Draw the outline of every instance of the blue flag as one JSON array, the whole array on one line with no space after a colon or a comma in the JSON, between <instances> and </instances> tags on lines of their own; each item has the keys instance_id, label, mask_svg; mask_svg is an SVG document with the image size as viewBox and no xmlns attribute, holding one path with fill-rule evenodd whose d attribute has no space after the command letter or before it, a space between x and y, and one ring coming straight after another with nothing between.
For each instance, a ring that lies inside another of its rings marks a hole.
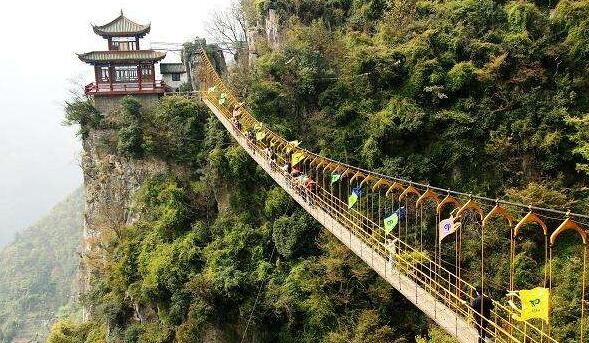
<instances>
[{"instance_id":1,"label":"blue flag","mask_svg":"<svg viewBox=\"0 0 589 343\"><path fill-rule=\"evenodd\" d=\"M400 218L398 219L403 219L405 217L406 213L405 207L403 206L396 210L394 213L395 214Z\"/></svg>"}]
</instances>

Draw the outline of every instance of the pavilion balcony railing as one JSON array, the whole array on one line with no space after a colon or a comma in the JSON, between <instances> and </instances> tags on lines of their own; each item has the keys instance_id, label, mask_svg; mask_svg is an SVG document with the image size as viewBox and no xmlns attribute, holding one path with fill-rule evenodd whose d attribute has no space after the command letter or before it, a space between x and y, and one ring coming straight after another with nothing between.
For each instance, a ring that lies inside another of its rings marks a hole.
<instances>
[{"instance_id":1,"label":"pavilion balcony railing","mask_svg":"<svg viewBox=\"0 0 589 343\"><path fill-rule=\"evenodd\" d=\"M107 94L123 94L130 93L128 94L147 93L163 93L167 87L163 80L156 80L154 81L144 81L140 83L138 81L110 83L96 83L94 82L86 85L84 90L86 95Z\"/></svg>"}]
</instances>

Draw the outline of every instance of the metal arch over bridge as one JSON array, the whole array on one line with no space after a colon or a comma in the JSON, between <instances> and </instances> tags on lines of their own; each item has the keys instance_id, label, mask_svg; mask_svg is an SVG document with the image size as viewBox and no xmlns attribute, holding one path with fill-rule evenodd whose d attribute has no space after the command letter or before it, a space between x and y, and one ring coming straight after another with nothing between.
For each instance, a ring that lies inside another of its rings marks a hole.
<instances>
[{"instance_id":1,"label":"metal arch over bridge","mask_svg":"<svg viewBox=\"0 0 589 343\"><path fill-rule=\"evenodd\" d=\"M586 231L578 221L589 217L555 210L526 207L527 213L517 223L509 209L524 207L523 205L473 196L420 184L365 170L318 155L299 147L297 143L288 141L256 120L246 108L241 107L237 120L232 114L232 109L240 102L218 74L203 49L200 66L201 91L186 93L167 93L201 98L229 132L257 163L296 201L311 215L382 277L442 328L463 343L478 342L481 332L495 342L558 342L552 337L550 323L539 319L523 320L514 305L516 281L514 275L515 239L532 225L541 229L544 241L545 270L543 287L552 290L552 256L560 234L571 229L579 235L583 253L583 270L580 280L583 298L579 299L581 316L578 340L584 341L585 294L587 249L589 242ZM447 213L456 222L468 223L480 231L480 286L485 294L485 253L484 230L493 222L502 220L509 232L510 241L509 252L510 257L509 284L504 287L509 290L509 305L492 299L494 307L488 316L477 316L470 304L475 298L475 287L465 279L461 266L462 227L451 233L454 237L454 265L442 259L442 242L437 225ZM298 156L296 163L303 173L316 180L316 187L308 190L279 165L290 165L293 154ZM540 213L556 215L566 218L551 234ZM396 209L405 211L391 231L384 228L385 213L391 213ZM434 246L428 245L428 215L433 216L435 237ZM359 190L357 199L351 207L346 198L354 189ZM264 149L271 147L276 153L275 160L271 160ZM254 131L260 134L256 139L247 133ZM332 175L337 175L338 182L332 182Z\"/></svg>"}]
</instances>

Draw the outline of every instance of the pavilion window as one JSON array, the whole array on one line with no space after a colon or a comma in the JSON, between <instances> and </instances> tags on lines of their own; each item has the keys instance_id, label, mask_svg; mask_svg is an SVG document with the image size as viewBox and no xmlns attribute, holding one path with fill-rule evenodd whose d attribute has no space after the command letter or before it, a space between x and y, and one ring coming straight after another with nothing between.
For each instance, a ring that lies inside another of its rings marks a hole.
<instances>
[{"instance_id":1,"label":"pavilion window","mask_svg":"<svg viewBox=\"0 0 589 343\"><path fill-rule=\"evenodd\" d=\"M112 39L111 48L112 50L123 51L132 51L137 50L137 39L134 37L113 37Z\"/></svg>"},{"instance_id":2,"label":"pavilion window","mask_svg":"<svg viewBox=\"0 0 589 343\"><path fill-rule=\"evenodd\" d=\"M115 69L115 82L134 82L138 80L137 67L135 66L116 66Z\"/></svg>"},{"instance_id":3,"label":"pavilion window","mask_svg":"<svg viewBox=\"0 0 589 343\"><path fill-rule=\"evenodd\" d=\"M105 66L104 67L100 67L100 82L105 82L103 83L109 82L109 67Z\"/></svg>"}]
</instances>

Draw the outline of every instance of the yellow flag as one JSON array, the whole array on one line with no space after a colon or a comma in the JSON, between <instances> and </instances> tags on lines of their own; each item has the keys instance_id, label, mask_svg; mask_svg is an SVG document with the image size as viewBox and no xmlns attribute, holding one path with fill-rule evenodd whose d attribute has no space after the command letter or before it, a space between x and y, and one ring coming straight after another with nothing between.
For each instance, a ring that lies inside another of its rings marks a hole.
<instances>
[{"instance_id":1,"label":"yellow flag","mask_svg":"<svg viewBox=\"0 0 589 343\"><path fill-rule=\"evenodd\" d=\"M266 132L262 131L258 131L257 133L256 131L256 140L261 141L266 137Z\"/></svg>"},{"instance_id":2,"label":"yellow flag","mask_svg":"<svg viewBox=\"0 0 589 343\"><path fill-rule=\"evenodd\" d=\"M289 141L287 145L286 151L289 152L295 147L298 147L300 143L298 140L294 140L296 141Z\"/></svg>"},{"instance_id":3,"label":"yellow flag","mask_svg":"<svg viewBox=\"0 0 589 343\"><path fill-rule=\"evenodd\" d=\"M538 287L530 290L522 290L518 292L510 293L511 295L515 295L521 300L522 308L518 309L510 300L510 305L515 309L520 312L520 315L513 315L513 318L519 321L525 321L534 318L541 319L549 323L550 305L550 290L546 288Z\"/></svg>"},{"instance_id":4,"label":"yellow flag","mask_svg":"<svg viewBox=\"0 0 589 343\"><path fill-rule=\"evenodd\" d=\"M303 152L298 151L298 152L293 153L291 160L291 165L294 167L296 165L305 158L305 156Z\"/></svg>"}]
</instances>

